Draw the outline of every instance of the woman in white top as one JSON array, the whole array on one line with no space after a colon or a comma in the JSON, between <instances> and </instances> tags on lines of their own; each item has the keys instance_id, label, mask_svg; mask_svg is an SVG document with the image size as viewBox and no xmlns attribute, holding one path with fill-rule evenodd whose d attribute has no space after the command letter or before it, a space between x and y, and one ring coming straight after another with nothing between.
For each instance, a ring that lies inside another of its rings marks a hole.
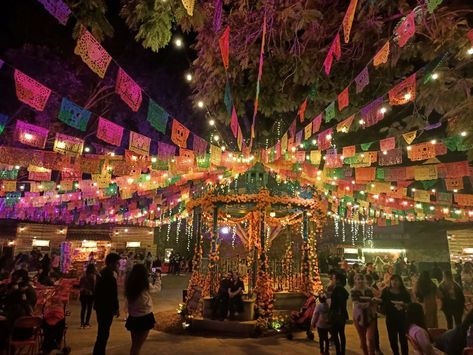
<instances>
[{"instance_id":1,"label":"woman in white top","mask_svg":"<svg viewBox=\"0 0 473 355\"><path fill-rule=\"evenodd\" d=\"M131 271L125 283L125 294L128 306L128 317L126 323L126 327L131 333L132 344L130 351L130 355L138 355L148 335L150 329L154 327L155 321L152 300L149 290L148 272L144 264L136 264Z\"/></svg>"},{"instance_id":2,"label":"woman in white top","mask_svg":"<svg viewBox=\"0 0 473 355\"><path fill-rule=\"evenodd\" d=\"M415 355L437 355L442 353L434 348L431 341L430 336L426 330L425 321L425 317L422 305L418 303L410 303L407 308L408 338L412 344Z\"/></svg>"}]
</instances>

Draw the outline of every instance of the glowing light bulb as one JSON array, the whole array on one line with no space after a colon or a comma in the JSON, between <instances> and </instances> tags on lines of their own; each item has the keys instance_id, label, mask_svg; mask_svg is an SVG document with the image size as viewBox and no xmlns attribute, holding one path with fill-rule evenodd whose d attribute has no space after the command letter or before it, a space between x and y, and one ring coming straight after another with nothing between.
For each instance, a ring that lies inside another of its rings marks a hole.
<instances>
[{"instance_id":1,"label":"glowing light bulb","mask_svg":"<svg viewBox=\"0 0 473 355\"><path fill-rule=\"evenodd\" d=\"M431 139L431 144L436 144L437 142L434 138L432 141Z\"/></svg>"},{"instance_id":2,"label":"glowing light bulb","mask_svg":"<svg viewBox=\"0 0 473 355\"><path fill-rule=\"evenodd\" d=\"M86 153L89 153L90 152L90 148L89 147L85 147L85 149L84 149Z\"/></svg>"},{"instance_id":3,"label":"glowing light bulb","mask_svg":"<svg viewBox=\"0 0 473 355\"><path fill-rule=\"evenodd\" d=\"M17 164L15 167L16 170L19 170L20 168L19 164L18 166Z\"/></svg>"},{"instance_id":4,"label":"glowing light bulb","mask_svg":"<svg viewBox=\"0 0 473 355\"><path fill-rule=\"evenodd\" d=\"M407 148L405 148L409 151L413 149L412 148L411 146L407 146Z\"/></svg>"},{"instance_id":5,"label":"glowing light bulb","mask_svg":"<svg viewBox=\"0 0 473 355\"><path fill-rule=\"evenodd\" d=\"M29 133L25 133L24 136L25 139L27 140L31 140L33 139L33 135Z\"/></svg>"},{"instance_id":6,"label":"glowing light bulb","mask_svg":"<svg viewBox=\"0 0 473 355\"><path fill-rule=\"evenodd\" d=\"M407 93L404 95L404 99L406 100L410 100L412 98L412 94L411 93Z\"/></svg>"},{"instance_id":7,"label":"glowing light bulb","mask_svg":"<svg viewBox=\"0 0 473 355\"><path fill-rule=\"evenodd\" d=\"M189 73L188 72L185 76L186 80L189 82L191 82L193 78L191 74Z\"/></svg>"},{"instance_id":8,"label":"glowing light bulb","mask_svg":"<svg viewBox=\"0 0 473 355\"><path fill-rule=\"evenodd\" d=\"M225 146L221 146L221 150L224 151L226 150Z\"/></svg>"},{"instance_id":9,"label":"glowing light bulb","mask_svg":"<svg viewBox=\"0 0 473 355\"><path fill-rule=\"evenodd\" d=\"M270 212L270 217L274 218L276 215L276 213L274 212Z\"/></svg>"},{"instance_id":10,"label":"glowing light bulb","mask_svg":"<svg viewBox=\"0 0 473 355\"><path fill-rule=\"evenodd\" d=\"M381 113L384 114L388 111L387 110L385 107L382 107L380 110Z\"/></svg>"},{"instance_id":11,"label":"glowing light bulb","mask_svg":"<svg viewBox=\"0 0 473 355\"><path fill-rule=\"evenodd\" d=\"M156 157L152 157L151 160L152 163L156 163L157 162L157 158Z\"/></svg>"},{"instance_id":12,"label":"glowing light bulb","mask_svg":"<svg viewBox=\"0 0 473 355\"><path fill-rule=\"evenodd\" d=\"M366 122L362 119L360 119L359 122L360 125L364 125L365 123Z\"/></svg>"},{"instance_id":13,"label":"glowing light bulb","mask_svg":"<svg viewBox=\"0 0 473 355\"><path fill-rule=\"evenodd\" d=\"M317 143L318 142L314 139L312 139L311 143L313 144L311 145L316 145Z\"/></svg>"},{"instance_id":14,"label":"glowing light bulb","mask_svg":"<svg viewBox=\"0 0 473 355\"><path fill-rule=\"evenodd\" d=\"M387 155L389 153L386 151L387 150L383 151L383 155Z\"/></svg>"},{"instance_id":15,"label":"glowing light bulb","mask_svg":"<svg viewBox=\"0 0 473 355\"><path fill-rule=\"evenodd\" d=\"M433 80L437 80L439 76L439 74L437 73L433 73L431 77Z\"/></svg>"},{"instance_id":16,"label":"glowing light bulb","mask_svg":"<svg viewBox=\"0 0 473 355\"><path fill-rule=\"evenodd\" d=\"M467 132L465 131L463 131L459 134L463 137L467 136Z\"/></svg>"},{"instance_id":17,"label":"glowing light bulb","mask_svg":"<svg viewBox=\"0 0 473 355\"><path fill-rule=\"evenodd\" d=\"M216 135L213 137L214 141L219 141L220 137L217 135Z\"/></svg>"},{"instance_id":18,"label":"glowing light bulb","mask_svg":"<svg viewBox=\"0 0 473 355\"><path fill-rule=\"evenodd\" d=\"M197 106L200 108L203 108L204 106L204 102L200 100L200 101L197 102Z\"/></svg>"},{"instance_id":19,"label":"glowing light bulb","mask_svg":"<svg viewBox=\"0 0 473 355\"><path fill-rule=\"evenodd\" d=\"M327 140L331 140L332 139L332 135L330 134L329 133L326 137Z\"/></svg>"},{"instance_id":20,"label":"glowing light bulb","mask_svg":"<svg viewBox=\"0 0 473 355\"><path fill-rule=\"evenodd\" d=\"M472 47L468 49L467 52L468 55L472 55L473 53L473 47Z\"/></svg>"},{"instance_id":21,"label":"glowing light bulb","mask_svg":"<svg viewBox=\"0 0 473 355\"><path fill-rule=\"evenodd\" d=\"M177 48L181 48L183 46L183 42L181 38L176 38L174 41L174 43Z\"/></svg>"},{"instance_id":22,"label":"glowing light bulb","mask_svg":"<svg viewBox=\"0 0 473 355\"><path fill-rule=\"evenodd\" d=\"M215 120L214 119L210 119L209 121L209 125L212 126L216 125L215 124Z\"/></svg>"}]
</instances>

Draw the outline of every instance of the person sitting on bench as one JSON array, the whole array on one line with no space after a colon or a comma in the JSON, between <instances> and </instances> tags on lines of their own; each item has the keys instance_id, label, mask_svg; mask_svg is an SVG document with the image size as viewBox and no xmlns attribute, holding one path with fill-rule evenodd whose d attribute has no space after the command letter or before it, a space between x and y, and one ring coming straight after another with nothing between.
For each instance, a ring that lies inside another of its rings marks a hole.
<instances>
[{"instance_id":1,"label":"person sitting on bench","mask_svg":"<svg viewBox=\"0 0 473 355\"><path fill-rule=\"evenodd\" d=\"M223 321L227 316L229 305L229 292L231 285L232 274L229 272L224 276L220 282L219 289L216 295L213 300L213 311L212 318L217 318Z\"/></svg>"},{"instance_id":2,"label":"person sitting on bench","mask_svg":"<svg viewBox=\"0 0 473 355\"><path fill-rule=\"evenodd\" d=\"M242 295L244 290L244 286L243 281L241 281L238 273L233 271L233 276L230 284L230 288L228 292L230 300L230 319L234 316L238 316L239 314L243 312L243 304Z\"/></svg>"}]
</instances>

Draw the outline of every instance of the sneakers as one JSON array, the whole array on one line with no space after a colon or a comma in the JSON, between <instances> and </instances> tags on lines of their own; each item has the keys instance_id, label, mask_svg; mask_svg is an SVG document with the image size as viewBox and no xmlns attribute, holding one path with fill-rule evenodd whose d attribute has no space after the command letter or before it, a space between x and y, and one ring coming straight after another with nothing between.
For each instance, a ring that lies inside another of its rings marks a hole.
<instances>
[{"instance_id":1,"label":"sneakers","mask_svg":"<svg viewBox=\"0 0 473 355\"><path fill-rule=\"evenodd\" d=\"M89 324L85 324L84 327L84 329L90 329L91 327L91 325Z\"/></svg>"},{"instance_id":2,"label":"sneakers","mask_svg":"<svg viewBox=\"0 0 473 355\"><path fill-rule=\"evenodd\" d=\"M84 323L83 325L82 323L80 326L80 329L84 329L85 327Z\"/></svg>"}]
</instances>

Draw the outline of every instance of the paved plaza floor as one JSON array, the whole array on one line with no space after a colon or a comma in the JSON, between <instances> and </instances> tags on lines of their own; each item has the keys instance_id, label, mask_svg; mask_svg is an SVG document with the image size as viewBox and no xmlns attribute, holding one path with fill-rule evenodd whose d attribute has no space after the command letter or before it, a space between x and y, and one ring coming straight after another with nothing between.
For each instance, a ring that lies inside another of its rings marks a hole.
<instances>
[{"instance_id":1,"label":"paved plaza floor","mask_svg":"<svg viewBox=\"0 0 473 355\"><path fill-rule=\"evenodd\" d=\"M142 350L142 355L155 354L209 354L213 355L222 354L226 355L253 354L319 354L317 335L315 341L306 340L304 333L296 333L294 339L290 341L286 339L284 335L258 338L239 338L222 336L209 333L204 336L180 335L169 334L152 330ZM67 338L68 345L72 348L72 354L91 354L95 340L96 332L95 314L91 318L92 329L80 329L80 323L79 316L80 306L78 301L72 301L70 306L71 316L67 318L69 327ZM175 310L182 297L182 290L187 284L188 276L163 276L162 291L154 296L154 306L156 312ZM114 320L106 354L113 355L128 355L131 342L129 333L125 328L125 323L122 317ZM350 324L346 326L347 342L347 355L354 354L361 354L358 337L354 325ZM384 319L379 319L379 326L381 349L385 355L391 354L388 341ZM442 314L439 314L440 326L445 326L445 320ZM335 353L333 347L330 353Z\"/></svg>"}]
</instances>

